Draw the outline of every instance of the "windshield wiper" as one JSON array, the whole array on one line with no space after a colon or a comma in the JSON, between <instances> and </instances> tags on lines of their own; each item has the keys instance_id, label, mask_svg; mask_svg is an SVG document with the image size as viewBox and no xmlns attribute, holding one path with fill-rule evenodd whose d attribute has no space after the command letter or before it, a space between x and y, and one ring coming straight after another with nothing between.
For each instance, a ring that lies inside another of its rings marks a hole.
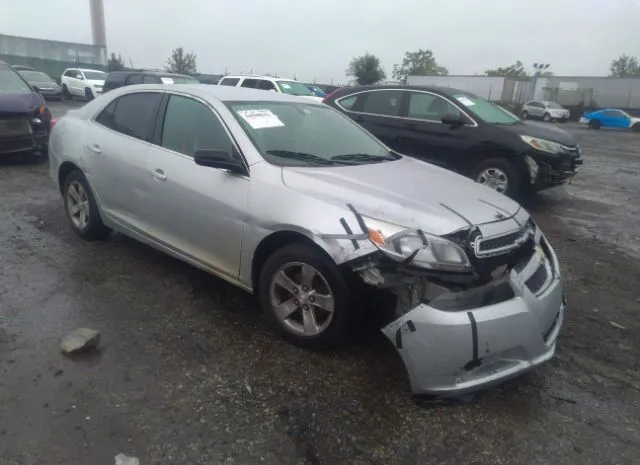
<instances>
[{"instance_id":1,"label":"windshield wiper","mask_svg":"<svg viewBox=\"0 0 640 465\"><path fill-rule=\"evenodd\" d=\"M352 154L348 154L338 155L330 158L334 161L352 161L359 162L357 161L368 162L376 162L391 161L396 159L393 157L388 157L384 156L374 155L363 153L356 153Z\"/></svg>"},{"instance_id":2,"label":"windshield wiper","mask_svg":"<svg viewBox=\"0 0 640 465\"><path fill-rule=\"evenodd\" d=\"M299 152L284 150L269 150L265 153L272 155L284 158L307 161L325 165L329 165L344 164L339 162L324 158L316 155Z\"/></svg>"}]
</instances>

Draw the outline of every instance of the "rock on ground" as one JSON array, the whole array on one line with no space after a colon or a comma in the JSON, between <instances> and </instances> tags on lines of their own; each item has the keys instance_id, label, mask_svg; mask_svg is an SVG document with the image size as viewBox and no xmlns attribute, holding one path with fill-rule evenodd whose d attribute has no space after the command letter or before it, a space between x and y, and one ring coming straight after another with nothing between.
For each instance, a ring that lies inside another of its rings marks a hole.
<instances>
[{"instance_id":1,"label":"rock on ground","mask_svg":"<svg viewBox=\"0 0 640 465\"><path fill-rule=\"evenodd\" d=\"M100 332L87 328L78 328L67 335L63 340L60 347L64 354L70 354L93 349L98 346L100 338Z\"/></svg>"}]
</instances>

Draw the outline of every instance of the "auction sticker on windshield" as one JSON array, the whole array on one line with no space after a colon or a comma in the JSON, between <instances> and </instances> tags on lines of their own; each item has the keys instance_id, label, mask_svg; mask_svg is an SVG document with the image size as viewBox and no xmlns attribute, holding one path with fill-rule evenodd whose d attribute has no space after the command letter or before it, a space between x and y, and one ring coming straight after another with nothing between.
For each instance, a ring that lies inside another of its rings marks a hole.
<instances>
[{"instance_id":1,"label":"auction sticker on windshield","mask_svg":"<svg viewBox=\"0 0 640 465\"><path fill-rule=\"evenodd\" d=\"M471 106L475 105L473 101L472 101L468 98L464 96L460 96L462 97L457 97L457 100L461 103L466 106Z\"/></svg>"},{"instance_id":2,"label":"auction sticker on windshield","mask_svg":"<svg viewBox=\"0 0 640 465\"><path fill-rule=\"evenodd\" d=\"M285 125L278 117L278 116L268 109L253 109L249 110L238 110L237 114L241 117L254 129L259 129L277 127L281 127Z\"/></svg>"}]
</instances>

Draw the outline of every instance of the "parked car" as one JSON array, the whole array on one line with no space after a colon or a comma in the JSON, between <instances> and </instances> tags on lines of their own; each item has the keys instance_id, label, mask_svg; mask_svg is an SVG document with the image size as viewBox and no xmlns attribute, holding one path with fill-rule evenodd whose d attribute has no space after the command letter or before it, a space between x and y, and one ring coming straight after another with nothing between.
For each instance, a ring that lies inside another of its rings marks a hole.
<instances>
[{"instance_id":1,"label":"parked car","mask_svg":"<svg viewBox=\"0 0 640 465\"><path fill-rule=\"evenodd\" d=\"M102 92L107 73L97 70L77 68L70 68L65 70L61 77L61 85L64 97L71 100L74 96L83 98L88 101L92 100L103 93Z\"/></svg>"},{"instance_id":2,"label":"parked car","mask_svg":"<svg viewBox=\"0 0 640 465\"><path fill-rule=\"evenodd\" d=\"M191 76L157 71L147 71L142 70L138 71L115 71L108 74L103 87L103 93L123 86L139 84L197 84L201 81Z\"/></svg>"},{"instance_id":3,"label":"parked car","mask_svg":"<svg viewBox=\"0 0 640 465\"><path fill-rule=\"evenodd\" d=\"M51 115L42 96L37 92L9 65L3 61L0 61L0 155L15 154L23 154L28 155L35 154L46 156Z\"/></svg>"},{"instance_id":4,"label":"parked car","mask_svg":"<svg viewBox=\"0 0 640 465\"><path fill-rule=\"evenodd\" d=\"M398 152L421 159L465 175L484 185L517 199L527 192L539 190L562 184L575 175L582 162L580 148L569 132L537 123L524 122L510 112L473 94L449 88L386 85L346 87L336 91L324 99L325 103L341 111L360 124L383 142Z\"/></svg>"},{"instance_id":5,"label":"parked car","mask_svg":"<svg viewBox=\"0 0 640 465\"><path fill-rule=\"evenodd\" d=\"M269 76L258 76L226 75L219 81L218 85L227 86L232 86L257 89L277 92L296 96L300 96L317 101L322 101L322 97L316 96L304 83L291 79L278 78Z\"/></svg>"},{"instance_id":6,"label":"parked car","mask_svg":"<svg viewBox=\"0 0 640 465\"><path fill-rule=\"evenodd\" d=\"M630 129L636 132L640 132L640 118L633 116L622 110L616 109L603 109L586 113L580 119L580 124L586 125L592 129L609 128L626 129Z\"/></svg>"},{"instance_id":7,"label":"parked car","mask_svg":"<svg viewBox=\"0 0 640 465\"><path fill-rule=\"evenodd\" d=\"M522 114L522 119L534 118L543 120L546 122L556 121L565 122L570 118L570 112L566 109L556 102L548 101L533 100L528 102L523 106Z\"/></svg>"},{"instance_id":8,"label":"parked car","mask_svg":"<svg viewBox=\"0 0 640 465\"><path fill-rule=\"evenodd\" d=\"M553 357L565 307L558 260L547 239L525 210L509 198L448 171L394 152L345 116L326 105L281 93L203 85L178 87L149 85L116 89L58 120L50 140L50 176L60 189L71 228L83 239L104 238L113 229L216 275L248 291L255 292L268 321L286 339L304 348L325 349L341 343L358 321L360 298L377 289L395 297L382 330L404 359L414 393L453 395L484 387L524 372Z\"/></svg>"},{"instance_id":9,"label":"parked car","mask_svg":"<svg viewBox=\"0 0 640 465\"><path fill-rule=\"evenodd\" d=\"M317 96L323 98L327 96L326 92L317 85L313 84L306 84L306 85L313 94Z\"/></svg>"},{"instance_id":10,"label":"parked car","mask_svg":"<svg viewBox=\"0 0 640 465\"><path fill-rule=\"evenodd\" d=\"M56 100L62 100L62 88L50 77L45 73L37 71L24 70L18 72L30 85L35 91L40 93L45 99Z\"/></svg>"}]
</instances>

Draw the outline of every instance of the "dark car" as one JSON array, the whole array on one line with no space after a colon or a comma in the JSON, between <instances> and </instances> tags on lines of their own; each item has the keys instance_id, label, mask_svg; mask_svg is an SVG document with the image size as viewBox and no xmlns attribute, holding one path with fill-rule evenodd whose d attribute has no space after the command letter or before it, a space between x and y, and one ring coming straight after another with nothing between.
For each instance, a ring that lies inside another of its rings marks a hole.
<instances>
[{"instance_id":1,"label":"dark car","mask_svg":"<svg viewBox=\"0 0 640 465\"><path fill-rule=\"evenodd\" d=\"M26 154L37 153L41 155L46 155L51 115L45 104L44 98L37 92L7 63L0 61L0 155L13 154Z\"/></svg>"},{"instance_id":2,"label":"dark car","mask_svg":"<svg viewBox=\"0 0 640 465\"><path fill-rule=\"evenodd\" d=\"M123 86L139 84L199 84L199 80L191 76L171 73L158 71L142 70L128 70L126 71L115 71L108 74L103 87L103 93Z\"/></svg>"},{"instance_id":3,"label":"dark car","mask_svg":"<svg viewBox=\"0 0 640 465\"><path fill-rule=\"evenodd\" d=\"M516 198L528 191L535 191L562 184L575 175L582 163L580 147L568 132L538 123L524 122L512 113L486 100L466 92L448 88L388 85L347 87L337 90L325 98L324 102L344 113L367 129L395 151L424 160L465 175L498 191Z\"/></svg>"},{"instance_id":4,"label":"dark car","mask_svg":"<svg viewBox=\"0 0 640 465\"><path fill-rule=\"evenodd\" d=\"M41 94L45 99L56 100L62 100L62 89L53 79L43 72L35 71L23 70L18 72L31 86L35 90Z\"/></svg>"}]
</instances>

